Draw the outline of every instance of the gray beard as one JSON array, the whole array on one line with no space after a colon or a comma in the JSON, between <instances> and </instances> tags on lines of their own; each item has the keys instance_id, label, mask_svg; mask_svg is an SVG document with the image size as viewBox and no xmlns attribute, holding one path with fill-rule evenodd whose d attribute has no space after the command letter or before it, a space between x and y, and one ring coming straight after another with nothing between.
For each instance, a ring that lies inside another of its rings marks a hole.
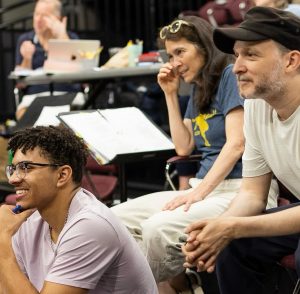
<instances>
[{"instance_id":1,"label":"gray beard","mask_svg":"<svg viewBox=\"0 0 300 294\"><path fill-rule=\"evenodd\" d=\"M269 75L263 75L259 84L255 86L254 93L249 95L246 96L248 97L241 97L248 99L263 99L267 101L272 100L272 96L273 97L279 98L283 96L286 91L286 87L284 82L282 80L281 69L281 65L277 63L272 70Z\"/></svg>"}]
</instances>

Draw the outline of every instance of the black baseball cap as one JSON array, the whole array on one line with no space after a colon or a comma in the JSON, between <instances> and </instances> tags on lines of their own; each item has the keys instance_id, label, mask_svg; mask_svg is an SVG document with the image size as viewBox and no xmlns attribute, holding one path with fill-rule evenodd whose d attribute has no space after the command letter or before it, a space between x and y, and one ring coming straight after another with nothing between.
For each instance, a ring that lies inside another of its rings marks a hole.
<instances>
[{"instance_id":1,"label":"black baseball cap","mask_svg":"<svg viewBox=\"0 0 300 294\"><path fill-rule=\"evenodd\" d=\"M258 6L249 10L245 15L245 19L238 27L222 28L218 28L214 30L213 37L214 42L217 48L226 53L233 54L233 48L235 41L261 41L271 39L291 50L300 50L300 19L292 13L286 11L268 7L262 7Z\"/></svg>"}]
</instances>

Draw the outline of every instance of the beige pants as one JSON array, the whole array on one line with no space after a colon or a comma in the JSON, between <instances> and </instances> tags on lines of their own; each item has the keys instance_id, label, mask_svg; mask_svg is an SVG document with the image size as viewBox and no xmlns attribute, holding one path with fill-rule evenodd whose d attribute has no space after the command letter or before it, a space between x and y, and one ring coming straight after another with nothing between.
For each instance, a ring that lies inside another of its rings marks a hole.
<instances>
[{"instance_id":1,"label":"beige pants","mask_svg":"<svg viewBox=\"0 0 300 294\"><path fill-rule=\"evenodd\" d=\"M170 200L189 191L167 191L154 193L131 200L116 206L112 208L113 212L119 217L139 244L147 258L155 278L157 282L166 280L179 274L184 271L183 265L184 257L181 251L181 246L184 242L178 238L184 236L184 229L191 223L203 218L216 217L223 213L228 207L230 203L237 193L241 184L241 179L225 180L212 192L203 200L193 204L187 212L184 211L182 206L172 211L162 211L162 207ZM268 207L273 207L277 205L278 188L276 182L271 185L272 187L270 194ZM193 188L199 184L201 180L192 178L190 182Z\"/></svg>"}]
</instances>

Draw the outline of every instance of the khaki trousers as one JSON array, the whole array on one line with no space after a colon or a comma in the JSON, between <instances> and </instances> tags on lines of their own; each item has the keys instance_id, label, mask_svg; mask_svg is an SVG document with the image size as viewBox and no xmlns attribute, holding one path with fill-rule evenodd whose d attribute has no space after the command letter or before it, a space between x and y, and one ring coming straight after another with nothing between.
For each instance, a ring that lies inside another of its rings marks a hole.
<instances>
[{"instance_id":1,"label":"khaki trousers","mask_svg":"<svg viewBox=\"0 0 300 294\"><path fill-rule=\"evenodd\" d=\"M169 191L159 192L142 196L118 205L112 208L113 212L119 217L139 244L148 260L154 276L157 282L163 281L175 276L184 271L183 265L184 261L184 257L181 251L181 247L184 241L184 229L191 223L203 218L209 218L218 216L226 210L232 200L236 195L241 185L241 179L230 179L224 181L215 188L204 200L194 203L186 213L182 206L172 211L161 211L164 205L175 197L186 193L191 190L181 191ZM268 207L275 207L277 203L278 188L276 182L273 182L270 194ZM199 184L201 180L193 178L190 182L192 189Z\"/></svg>"}]
</instances>

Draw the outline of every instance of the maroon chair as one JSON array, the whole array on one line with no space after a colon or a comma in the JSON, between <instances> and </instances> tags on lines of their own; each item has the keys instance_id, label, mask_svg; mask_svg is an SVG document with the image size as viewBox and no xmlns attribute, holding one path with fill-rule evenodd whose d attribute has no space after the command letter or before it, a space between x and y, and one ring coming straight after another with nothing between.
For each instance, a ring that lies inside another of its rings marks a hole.
<instances>
[{"instance_id":1,"label":"maroon chair","mask_svg":"<svg viewBox=\"0 0 300 294\"><path fill-rule=\"evenodd\" d=\"M174 156L168 159L166 163L165 170L166 183L165 184L165 189L166 191L169 185L174 191L177 190L176 185L174 179L175 179L177 175L176 170L172 170L173 165L177 163L188 162L199 162L201 158L201 154L192 154L194 155L186 156Z\"/></svg>"},{"instance_id":2,"label":"maroon chair","mask_svg":"<svg viewBox=\"0 0 300 294\"><path fill-rule=\"evenodd\" d=\"M279 263L288 273L292 281L295 285L293 292L293 294L299 294L300 292L300 280L297 275L296 270L296 266L294 253L290 255L284 256ZM282 206L290 204L289 200L285 198L282 198L287 194L285 193L290 193L280 182L279 184L280 196L278 199L278 206ZM288 195L289 198L292 195Z\"/></svg>"},{"instance_id":3,"label":"maroon chair","mask_svg":"<svg viewBox=\"0 0 300 294\"><path fill-rule=\"evenodd\" d=\"M283 267L286 272L287 272L290 279L294 286L292 294L299 294L300 292L300 280L297 275L296 270L295 258L294 254L292 254L284 257L283 257L279 263L280 266Z\"/></svg>"},{"instance_id":4,"label":"maroon chair","mask_svg":"<svg viewBox=\"0 0 300 294\"><path fill-rule=\"evenodd\" d=\"M117 168L114 164L104 165L100 165L89 155L82 180L82 187L91 192L102 202L109 206L113 203L113 194L116 188L118 183L117 172Z\"/></svg>"},{"instance_id":5,"label":"maroon chair","mask_svg":"<svg viewBox=\"0 0 300 294\"><path fill-rule=\"evenodd\" d=\"M253 2L250 0L228 0L222 1L209 0L204 3L198 10L188 10L182 11L179 15L179 17L190 15L198 16L204 19L210 23L214 27L233 25L237 25L243 21L246 12L253 6Z\"/></svg>"}]
</instances>

